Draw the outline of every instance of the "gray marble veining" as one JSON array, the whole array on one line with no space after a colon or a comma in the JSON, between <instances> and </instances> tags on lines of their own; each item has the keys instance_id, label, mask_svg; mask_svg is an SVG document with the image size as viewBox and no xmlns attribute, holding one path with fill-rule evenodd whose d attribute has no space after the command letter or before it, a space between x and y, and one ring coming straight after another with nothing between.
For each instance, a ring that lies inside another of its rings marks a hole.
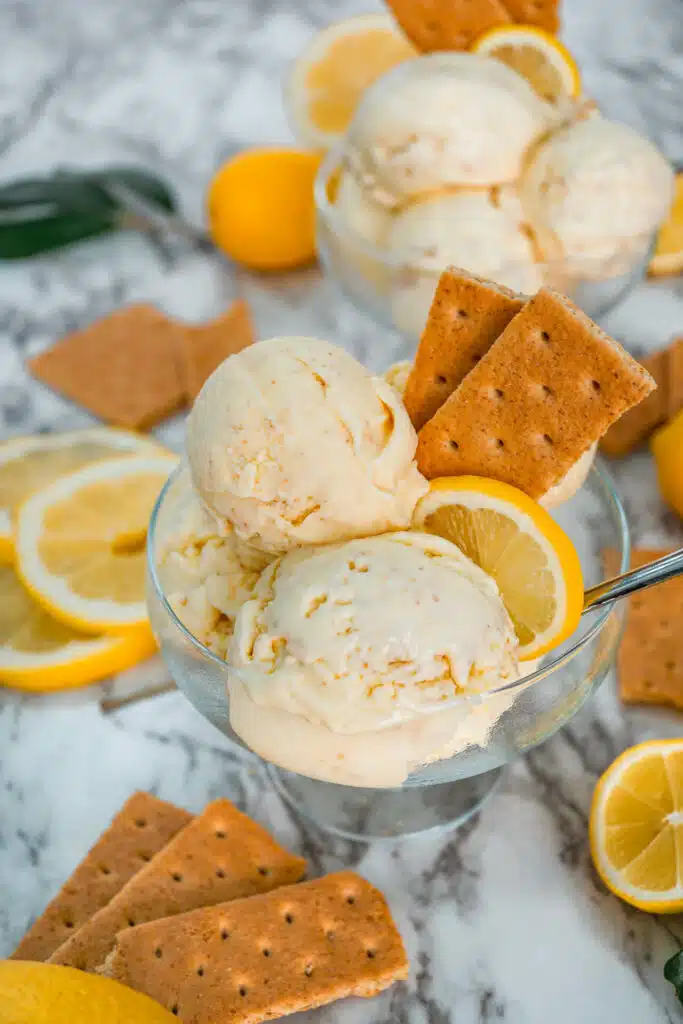
<instances>
[{"instance_id":1,"label":"gray marble veining","mask_svg":"<svg viewBox=\"0 0 683 1024\"><path fill-rule=\"evenodd\" d=\"M630 909L606 893L591 869L587 845L587 814L595 778L623 747L651 736L680 735L682 719L664 712L626 711L619 704L610 681L566 729L509 770L503 784L478 817L453 835L369 847L327 837L304 824L280 802L257 760L236 752L175 693L104 716L92 691L49 698L0 696L0 955L9 953L32 916L36 915L128 794L143 787L195 810L217 795L229 795L309 859L313 872L355 866L386 890L405 936L413 966L410 983L371 1003L338 1006L316 1017L326 1021L395 1021L399 1024L546 1024L663 1024L680 1019L680 1009L662 975L662 963L683 941L681 919L651 917ZM280 93L281 74L314 29L329 21L374 6L360 0L63 0L5 0L0 6L0 173L6 178L69 163L140 162L172 179L191 218L200 219L202 187L218 162L241 144L289 139ZM310 333L337 339L378 369L407 352L403 344L347 308L315 271L265 280L230 271L180 239L158 241L121 235L30 264L0 267L0 437L83 425L88 417L27 378L23 361L52 339L125 302L145 298L190 321L212 316L239 290L252 302L259 334ZM565 0L565 37L582 64L587 86L607 112L648 132L676 163L683 164L683 10L680 0L595 0ZM643 286L609 318L606 326L635 351L651 349L683 329L683 278ZM649 458L643 454L616 468L637 541L652 543L682 539L681 527L660 507ZM183 427L179 420L163 427L159 436L178 447Z\"/></svg>"}]
</instances>

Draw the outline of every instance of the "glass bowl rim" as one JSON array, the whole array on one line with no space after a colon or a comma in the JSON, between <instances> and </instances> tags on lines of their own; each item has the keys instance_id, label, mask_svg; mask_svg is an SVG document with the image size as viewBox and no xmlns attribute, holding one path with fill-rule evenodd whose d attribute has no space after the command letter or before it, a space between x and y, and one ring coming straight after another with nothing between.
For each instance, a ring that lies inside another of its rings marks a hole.
<instances>
[{"instance_id":1,"label":"glass bowl rim","mask_svg":"<svg viewBox=\"0 0 683 1024\"><path fill-rule=\"evenodd\" d=\"M345 224L330 200L327 189L328 183L335 173L345 169L349 173L343 154L343 139L326 153L318 169L314 182L314 201L317 214L324 219L336 237L344 239L365 256L386 267L409 268L433 277L438 275L444 270L422 260L414 250L404 249L391 249L373 244ZM650 232L631 236L627 241L632 242L643 240L643 259L648 258L653 250L660 224ZM535 260L533 264L550 274L565 274L567 270L567 260ZM583 280L603 280L600 276L593 278L589 272L593 266L604 267L604 260L599 258L591 259L587 258L580 263L586 272L585 277L581 270L573 272ZM442 193L456 194L462 191L487 191L486 187L451 186ZM495 268L495 273L499 273L507 268L520 266L517 262L508 261ZM431 198L438 193L430 193Z\"/></svg>"},{"instance_id":2,"label":"glass bowl rim","mask_svg":"<svg viewBox=\"0 0 683 1024\"><path fill-rule=\"evenodd\" d=\"M156 530L160 511L170 489L187 466L182 460L174 469L165 482L156 500L149 522L146 546L146 557L148 574L161 605L174 626L199 653L213 663L224 673L228 668L227 662L204 645L182 622L172 607L161 584L155 559ZM565 666L596 637L602 632L614 610L614 605L608 605L596 614L595 620L586 633L562 654L542 667L503 686L476 695L484 699L504 693L529 688ZM619 573L626 572L630 564L631 544L631 535L625 510L610 474L602 464L594 463L590 470L588 478L597 477L616 511L622 550Z\"/></svg>"}]
</instances>

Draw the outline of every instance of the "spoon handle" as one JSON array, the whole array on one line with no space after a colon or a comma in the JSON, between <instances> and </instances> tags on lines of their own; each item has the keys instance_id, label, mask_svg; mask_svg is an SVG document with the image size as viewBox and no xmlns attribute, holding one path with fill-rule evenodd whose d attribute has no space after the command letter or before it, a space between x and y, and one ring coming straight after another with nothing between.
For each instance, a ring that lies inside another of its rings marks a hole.
<instances>
[{"instance_id":1,"label":"spoon handle","mask_svg":"<svg viewBox=\"0 0 683 1024\"><path fill-rule=\"evenodd\" d=\"M667 581L683 574L683 548L641 567L587 589L584 596L584 612L602 607L637 592Z\"/></svg>"}]
</instances>

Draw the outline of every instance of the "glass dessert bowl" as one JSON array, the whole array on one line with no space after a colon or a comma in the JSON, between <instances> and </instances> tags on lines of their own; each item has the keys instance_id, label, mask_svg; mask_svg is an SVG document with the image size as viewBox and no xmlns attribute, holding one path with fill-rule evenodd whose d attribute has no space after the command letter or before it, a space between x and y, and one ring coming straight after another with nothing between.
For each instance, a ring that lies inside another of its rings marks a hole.
<instances>
[{"instance_id":1,"label":"glass dessert bowl","mask_svg":"<svg viewBox=\"0 0 683 1024\"><path fill-rule=\"evenodd\" d=\"M375 244L354 227L353 220L341 215L336 201L338 185L344 172L341 152L337 150L329 153L320 168L315 185L317 247L322 266L333 285L361 311L371 316L377 323L397 330L413 344L419 339L441 271L455 260L421 259L415 248L398 248ZM614 260L610 268L588 258L574 263L570 271L564 259L535 261L532 280L528 263L502 259L487 263L485 268L462 261L463 268L521 292L533 292L543 282L565 293L593 319L600 319L627 297L645 277L657 235L656 231L632 238L626 257ZM465 224L462 245L469 244L469 227Z\"/></svg>"},{"instance_id":2,"label":"glass dessert bowl","mask_svg":"<svg viewBox=\"0 0 683 1024\"><path fill-rule=\"evenodd\" d=\"M361 839L392 838L432 828L457 825L477 810L495 785L505 764L554 735L579 709L612 668L621 630L623 609L618 605L584 616L572 637L513 683L470 697L453 698L454 728L447 747L454 753L412 772L400 786L372 788L342 785L298 774L269 764L270 777L282 796L317 825L335 833ZM149 613L163 656L178 686L195 708L234 743L248 750L230 726L230 690L240 686L239 673L194 636L177 616L171 604L162 556L194 497L187 468L182 466L170 477L155 506L148 534ZM552 514L572 539L579 555L587 588L604 579L600 552L609 547L617 552L622 572L628 567L629 537L624 510L609 477L602 467L594 466L581 490Z\"/></svg>"}]
</instances>

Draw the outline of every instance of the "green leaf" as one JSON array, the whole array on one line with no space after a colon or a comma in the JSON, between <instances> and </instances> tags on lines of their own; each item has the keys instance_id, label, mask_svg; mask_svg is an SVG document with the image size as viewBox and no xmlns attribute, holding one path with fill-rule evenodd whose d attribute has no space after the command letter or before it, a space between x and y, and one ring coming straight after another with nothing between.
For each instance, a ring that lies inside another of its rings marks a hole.
<instances>
[{"instance_id":1,"label":"green leaf","mask_svg":"<svg viewBox=\"0 0 683 1024\"><path fill-rule=\"evenodd\" d=\"M49 176L12 182L0 187L0 259L24 258L51 251L82 240L116 230L126 225L126 207L107 191L107 185L119 183L148 203L164 212L174 212L176 205L175 196L164 181L148 172L137 168L113 167L94 171L60 170Z\"/></svg>"},{"instance_id":2,"label":"green leaf","mask_svg":"<svg viewBox=\"0 0 683 1024\"><path fill-rule=\"evenodd\" d=\"M664 976L675 988L679 1001L683 1004L683 949L681 949L670 958L666 963L664 967Z\"/></svg>"}]
</instances>

